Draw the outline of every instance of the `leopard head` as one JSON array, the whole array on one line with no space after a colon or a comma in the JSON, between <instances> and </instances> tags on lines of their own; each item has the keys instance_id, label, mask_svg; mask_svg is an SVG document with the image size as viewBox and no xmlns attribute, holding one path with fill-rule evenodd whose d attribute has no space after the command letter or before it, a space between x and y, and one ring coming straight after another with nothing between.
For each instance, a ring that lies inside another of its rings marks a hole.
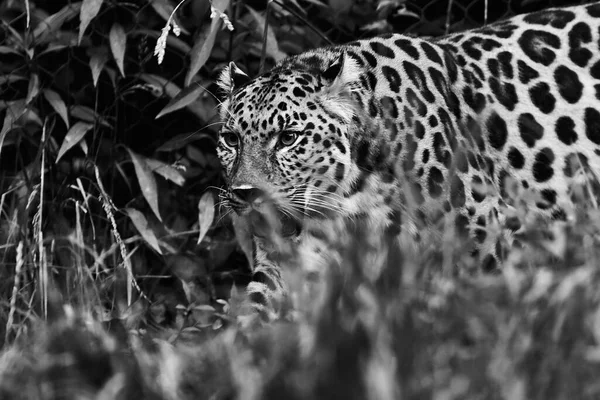
<instances>
[{"instance_id":1,"label":"leopard head","mask_svg":"<svg viewBox=\"0 0 600 400\"><path fill-rule=\"evenodd\" d=\"M348 180L352 165L349 136L356 108L352 95L359 77L359 68L354 60L342 53L329 60L315 53L314 57L296 63L293 57L271 71L252 80L232 63L223 71L218 83L226 95L219 111L223 122L218 141L218 156L224 169L228 186L226 201L239 216L255 212L262 213L275 209L279 217L288 218L298 221L304 217L321 215L336 210L336 204L350 186Z\"/></svg>"}]
</instances>

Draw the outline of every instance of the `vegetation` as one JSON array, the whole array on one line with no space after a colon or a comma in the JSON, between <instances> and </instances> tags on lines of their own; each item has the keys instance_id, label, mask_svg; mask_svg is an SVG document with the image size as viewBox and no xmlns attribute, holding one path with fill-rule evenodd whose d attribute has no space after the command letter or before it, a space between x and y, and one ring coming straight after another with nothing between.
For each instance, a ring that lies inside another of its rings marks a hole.
<instances>
[{"instance_id":1,"label":"vegetation","mask_svg":"<svg viewBox=\"0 0 600 400\"><path fill-rule=\"evenodd\" d=\"M599 397L600 335L598 177L591 171L584 171L566 222L537 221L528 210L532 194L508 189L516 215L526 226L518 239L525 247L512 246L501 273L493 276L462 273L470 268L469 243L458 243L441 215L438 230L423 238L419 249L407 238L400 252L391 252L376 273L367 268L368 233L341 227L331 248L340 255L333 264L321 298L302 303L302 290L295 291L297 318L261 327L236 325L236 313L249 274L244 243L238 243L231 222L216 200L223 182L214 147L218 127L216 77L230 59L254 76L281 58L320 45L392 31L432 35L479 25L514 13L546 8L549 1L418 0L294 0L266 2L234 0L188 0L179 4L168 0L5 0L0 3L0 349L0 399L311 399L315 398L380 399L419 398L452 399L594 399ZM293 287L300 287L295 276L289 277Z\"/></svg>"}]
</instances>

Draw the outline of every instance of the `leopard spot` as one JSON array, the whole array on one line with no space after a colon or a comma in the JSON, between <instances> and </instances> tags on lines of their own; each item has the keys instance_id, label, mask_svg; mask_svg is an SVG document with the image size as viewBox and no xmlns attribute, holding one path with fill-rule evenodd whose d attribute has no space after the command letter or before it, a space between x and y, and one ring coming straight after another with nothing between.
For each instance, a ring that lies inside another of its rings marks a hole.
<instances>
[{"instance_id":1,"label":"leopard spot","mask_svg":"<svg viewBox=\"0 0 600 400\"><path fill-rule=\"evenodd\" d=\"M400 75L398 73L395 69L386 65L381 68L382 76L388 81L390 89L393 92L398 93L400 89L401 81Z\"/></svg>"},{"instance_id":2,"label":"leopard spot","mask_svg":"<svg viewBox=\"0 0 600 400\"><path fill-rule=\"evenodd\" d=\"M468 39L470 40L465 40L462 44L463 51L471 58L478 61L480 60L482 55L482 51L478 48L477 41L476 41L472 39Z\"/></svg>"},{"instance_id":3,"label":"leopard spot","mask_svg":"<svg viewBox=\"0 0 600 400\"><path fill-rule=\"evenodd\" d=\"M531 29L524 31L518 41L518 43L525 55L535 62L548 66L554 62L556 58L556 54L553 49L559 50L561 42L559 37L549 32Z\"/></svg>"},{"instance_id":4,"label":"leopard spot","mask_svg":"<svg viewBox=\"0 0 600 400\"><path fill-rule=\"evenodd\" d=\"M585 67L592 57L592 52L581 45L592 42L592 34L589 26L587 23L579 22L573 26L568 35L569 39L569 58L577 65L581 67Z\"/></svg>"},{"instance_id":5,"label":"leopard spot","mask_svg":"<svg viewBox=\"0 0 600 400\"><path fill-rule=\"evenodd\" d=\"M458 69L456 63L451 55L452 54L448 51L444 53L444 62L446 66L448 72L448 76L451 84L456 82L456 81L458 77Z\"/></svg>"},{"instance_id":6,"label":"leopard spot","mask_svg":"<svg viewBox=\"0 0 600 400\"><path fill-rule=\"evenodd\" d=\"M363 50L361 53L364 59L366 60L370 67L375 68L378 64L376 57L372 54L370 52Z\"/></svg>"},{"instance_id":7,"label":"leopard spot","mask_svg":"<svg viewBox=\"0 0 600 400\"><path fill-rule=\"evenodd\" d=\"M301 89L299 87L295 87L292 92L294 96L299 97L305 97L306 95L306 93Z\"/></svg>"},{"instance_id":8,"label":"leopard spot","mask_svg":"<svg viewBox=\"0 0 600 400\"><path fill-rule=\"evenodd\" d=\"M252 280L266 285L271 291L273 291L277 290L277 287L273 279L269 275L264 272L260 271L258 271L252 275Z\"/></svg>"},{"instance_id":9,"label":"leopard spot","mask_svg":"<svg viewBox=\"0 0 600 400\"><path fill-rule=\"evenodd\" d=\"M494 112L488 119L486 123L486 127L487 129L489 142L491 146L498 150L502 149L506 143L508 134L506 123L498 114Z\"/></svg>"},{"instance_id":10,"label":"leopard spot","mask_svg":"<svg viewBox=\"0 0 600 400\"><path fill-rule=\"evenodd\" d=\"M450 164L451 160L450 152L446 148L446 143L443 136L439 131L434 134L433 147L437 162L447 166Z\"/></svg>"},{"instance_id":11,"label":"leopard spot","mask_svg":"<svg viewBox=\"0 0 600 400\"><path fill-rule=\"evenodd\" d=\"M600 80L600 61L597 61L590 69L590 74L592 77L593 78L597 80Z\"/></svg>"},{"instance_id":12,"label":"leopard spot","mask_svg":"<svg viewBox=\"0 0 600 400\"><path fill-rule=\"evenodd\" d=\"M428 120L430 128L434 128L438 126L438 120L436 116L435 115L431 115Z\"/></svg>"},{"instance_id":13,"label":"leopard spot","mask_svg":"<svg viewBox=\"0 0 600 400\"><path fill-rule=\"evenodd\" d=\"M424 149L422 153L422 163L426 165L429 160L430 153L429 149Z\"/></svg>"},{"instance_id":14,"label":"leopard spot","mask_svg":"<svg viewBox=\"0 0 600 400\"><path fill-rule=\"evenodd\" d=\"M496 78L490 77L489 81L490 87L497 100L510 111L513 111L518 101L515 87L512 83L506 82L502 82Z\"/></svg>"},{"instance_id":15,"label":"leopard spot","mask_svg":"<svg viewBox=\"0 0 600 400\"><path fill-rule=\"evenodd\" d=\"M386 96L385 96L381 99L381 103L383 108L386 112L388 117L394 119L398 118L399 114L398 113L398 109L395 101L392 97Z\"/></svg>"},{"instance_id":16,"label":"leopard spot","mask_svg":"<svg viewBox=\"0 0 600 400\"><path fill-rule=\"evenodd\" d=\"M554 71L554 78L558 86L559 93L568 103L575 104L580 100L583 92L583 86L575 72L563 65L561 65Z\"/></svg>"},{"instance_id":17,"label":"leopard spot","mask_svg":"<svg viewBox=\"0 0 600 400\"><path fill-rule=\"evenodd\" d=\"M530 148L534 147L537 140L541 139L543 135L544 130L542 126L538 123L533 115L529 113L525 113L520 115L518 119L518 126L521 138Z\"/></svg>"},{"instance_id":18,"label":"leopard spot","mask_svg":"<svg viewBox=\"0 0 600 400\"><path fill-rule=\"evenodd\" d=\"M480 244L484 243L486 238L487 238L487 232L483 229L476 229L475 232L475 240Z\"/></svg>"},{"instance_id":19,"label":"leopard spot","mask_svg":"<svg viewBox=\"0 0 600 400\"><path fill-rule=\"evenodd\" d=\"M415 128L414 126L415 132L415 136L419 139L423 139L425 133L425 129L423 125L420 121L415 121Z\"/></svg>"},{"instance_id":20,"label":"leopard spot","mask_svg":"<svg viewBox=\"0 0 600 400\"><path fill-rule=\"evenodd\" d=\"M419 91L423 97L427 102L432 103L435 101L435 97L428 87L426 78L422 70L414 64L405 60L402 65L412 83Z\"/></svg>"},{"instance_id":21,"label":"leopard spot","mask_svg":"<svg viewBox=\"0 0 600 400\"><path fill-rule=\"evenodd\" d=\"M586 132L586 136L594 143L600 145L600 112L593 108L586 108L584 116L584 121Z\"/></svg>"},{"instance_id":22,"label":"leopard spot","mask_svg":"<svg viewBox=\"0 0 600 400\"><path fill-rule=\"evenodd\" d=\"M429 170L428 181L428 188L430 195L434 198L438 198L442 194L443 190L442 184L444 180L443 174L437 167L433 167Z\"/></svg>"},{"instance_id":23,"label":"leopard spot","mask_svg":"<svg viewBox=\"0 0 600 400\"><path fill-rule=\"evenodd\" d=\"M600 18L600 4L592 4L594 5L590 5L587 7L587 11L589 15L595 18Z\"/></svg>"},{"instance_id":24,"label":"leopard spot","mask_svg":"<svg viewBox=\"0 0 600 400\"><path fill-rule=\"evenodd\" d=\"M463 173L467 173L469 169L469 165L465 151L458 151L455 155L455 164L458 171Z\"/></svg>"},{"instance_id":25,"label":"leopard spot","mask_svg":"<svg viewBox=\"0 0 600 400\"><path fill-rule=\"evenodd\" d=\"M540 209L548 209L553 207L556 203L557 194L555 190L549 189L545 189L540 192L543 201L539 202L540 201L536 202L536 206Z\"/></svg>"},{"instance_id":26,"label":"leopard spot","mask_svg":"<svg viewBox=\"0 0 600 400\"><path fill-rule=\"evenodd\" d=\"M484 108L486 104L485 96L482 93L474 92L471 86L466 86L463 90L463 97L467 105L472 108L475 112L479 114Z\"/></svg>"},{"instance_id":27,"label":"leopard spot","mask_svg":"<svg viewBox=\"0 0 600 400\"><path fill-rule=\"evenodd\" d=\"M575 18L575 14L569 11L565 10L553 10L551 11L545 11L537 12L526 15L523 19L526 22L533 24L544 25L548 25L554 28L561 29L565 28L565 26Z\"/></svg>"},{"instance_id":28,"label":"leopard spot","mask_svg":"<svg viewBox=\"0 0 600 400\"><path fill-rule=\"evenodd\" d=\"M538 182L545 182L552 178L554 171L552 165L555 159L553 151L549 148L544 148L536 154L533 166L533 175L534 179Z\"/></svg>"},{"instance_id":29,"label":"leopard spot","mask_svg":"<svg viewBox=\"0 0 600 400\"><path fill-rule=\"evenodd\" d=\"M389 47L378 41L371 41L370 44L371 49L377 54L383 57L384 57L392 59L396 56L395 55L394 51Z\"/></svg>"},{"instance_id":30,"label":"leopard spot","mask_svg":"<svg viewBox=\"0 0 600 400\"><path fill-rule=\"evenodd\" d=\"M467 238L469 234L469 219L465 215L459 214L458 214L455 219L455 224L456 232L460 238Z\"/></svg>"},{"instance_id":31,"label":"leopard spot","mask_svg":"<svg viewBox=\"0 0 600 400\"><path fill-rule=\"evenodd\" d=\"M399 39L394 42L396 46L397 46L404 51L407 55L416 60L420 59L419 58L419 53L417 49L413 45L411 41L407 39Z\"/></svg>"},{"instance_id":32,"label":"leopard spot","mask_svg":"<svg viewBox=\"0 0 600 400\"><path fill-rule=\"evenodd\" d=\"M471 190L472 196L475 201L480 203L481 202L486 198L486 188L482 181L480 177L476 176L473 176L471 182Z\"/></svg>"},{"instance_id":33,"label":"leopard spot","mask_svg":"<svg viewBox=\"0 0 600 400\"><path fill-rule=\"evenodd\" d=\"M428 43L424 41L421 42L421 47L423 50L427 58L432 61L438 64L443 66L444 65L442 60L436 49Z\"/></svg>"},{"instance_id":34,"label":"leopard spot","mask_svg":"<svg viewBox=\"0 0 600 400\"><path fill-rule=\"evenodd\" d=\"M520 151L516 148L512 146L507 155L509 163L512 167L516 169L520 169L523 168L525 161L524 157Z\"/></svg>"},{"instance_id":35,"label":"leopard spot","mask_svg":"<svg viewBox=\"0 0 600 400\"><path fill-rule=\"evenodd\" d=\"M555 125L555 130L558 137L564 144L569 145L573 144L577 140L578 136L575 130L575 124L572 118L565 116L561 116L557 121Z\"/></svg>"},{"instance_id":36,"label":"leopard spot","mask_svg":"<svg viewBox=\"0 0 600 400\"><path fill-rule=\"evenodd\" d=\"M529 90L530 97L533 104L541 111L546 114L548 114L553 111L555 107L556 101L555 97L551 94L549 85L544 82L540 82Z\"/></svg>"},{"instance_id":37,"label":"leopard spot","mask_svg":"<svg viewBox=\"0 0 600 400\"><path fill-rule=\"evenodd\" d=\"M539 77L539 73L534 69L527 65L524 61L520 60L517 63L518 73L521 83L526 84L527 84L532 80L538 77Z\"/></svg>"},{"instance_id":38,"label":"leopard spot","mask_svg":"<svg viewBox=\"0 0 600 400\"><path fill-rule=\"evenodd\" d=\"M334 177L337 182L341 182L344 179L345 175L345 165L341 163L338 163L336 166L335 173Z\"/></svg>"},{"instance_id":39,"label":"leopard spot","mask_svg":"<svg viewBox=\"0 0 600 400\"><path fill-rule=\"evenodd\" d=\"M406 92L407 100L408 102L413 108L419 116L423 117L425 116L427 112L427 108L425 104L417 95L412 89L413 88L408 88Z\"/></svg>"},{"instance_id":40,"label":"leopard spot","mask_svg":"<svg viewBox=\"0 0 600 400\"><path fill-rule=\"evenodd\" d=\"M454 174L452 178L450 189L450 195L451 203L454 208L459 208L465 205L466 199L465 190L464 185L461 179L458 175Z\"/></svg>"}]
</instances>

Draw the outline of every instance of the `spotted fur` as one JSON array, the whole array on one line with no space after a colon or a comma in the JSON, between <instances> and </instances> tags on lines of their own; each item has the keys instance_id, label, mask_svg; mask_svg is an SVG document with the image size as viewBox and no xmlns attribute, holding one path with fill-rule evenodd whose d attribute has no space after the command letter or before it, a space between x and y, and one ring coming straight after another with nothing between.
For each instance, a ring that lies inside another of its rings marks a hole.
<instances>
[{"instance_id":1,"label":"spotted fur","mask_svg":"<svg viewBox=\"0 0 600 400\"><path fill-rule=\"evenodd\" d=\"M485 230L492 219L504 219L501 210L504 179L510 176L520 185L542 195L535 206L541 215L564 219L562 205L569 201L569 191L574 179L573 167L580 164L600 172L600 4L555 9L519 16L478 29L434 39L422 39L393 34L310 51L284 60L274 69L252 80L233 64L225 70L219 82L227 95L221 109L223 125L217 149L228 179L230 204L239 216L251 221L255 239L254 279L248 290L259 309L273 311L286 291L281 276L281 261L275 258L271 239L260 232L270 206L275 210L280 231L292 246L307 246L319 254L319 236L314 230L337 215L350 220L362 219L382 233L398 235L424 223L433 212L441 210L454 218L457 231L472 236L489 259L481 264L490 268L496 264L495 241ZM410 202L419 212L402 221L404 207Z\"/></svg>"}]
</instances>

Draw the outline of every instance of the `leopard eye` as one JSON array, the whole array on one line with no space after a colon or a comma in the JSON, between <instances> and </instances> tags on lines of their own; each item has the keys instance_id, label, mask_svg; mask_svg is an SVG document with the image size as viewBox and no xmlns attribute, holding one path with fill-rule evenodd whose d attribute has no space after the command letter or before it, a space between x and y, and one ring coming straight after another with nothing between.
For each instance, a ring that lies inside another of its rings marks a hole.
<instances>
[{"instance_id":1,"label":"leopard eye","mask_svg":"<svg viewBox=\"0 0 600 400\"><path fill-rule=\"evenodd\" d=\"M298 137L298 133L295 132L285 131L279 135L279 143L284 146L290 146L295 143L295 142Z\"/></svg>"},{"instance_id":2,"label":"leopard eye","mask_svg":"<svg viewBox=\"0 0 600 400\"><path fill-rule=\"evenodd\" d=\"M221 137L227 146L235 148L239 145L239 136L232 132L221 132Z\"/></svg>"}]
</instances>

